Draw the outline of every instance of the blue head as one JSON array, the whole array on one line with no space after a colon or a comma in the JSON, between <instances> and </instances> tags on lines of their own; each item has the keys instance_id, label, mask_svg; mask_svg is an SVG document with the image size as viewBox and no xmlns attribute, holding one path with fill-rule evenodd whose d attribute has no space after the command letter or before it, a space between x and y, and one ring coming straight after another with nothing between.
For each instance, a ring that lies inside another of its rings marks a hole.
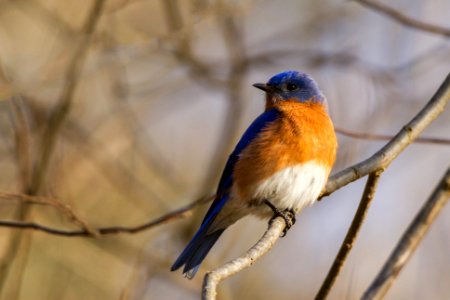
<instances>
[{"instance_id":1,"label":"blue head","mask_svg":"<svg viewBox=\"0 0 450 300\"><path fill-rule=\"evenodd\" d=\"M273 76L266 84L256 83L253 86L267 92L267 98L268 106L272 106L280 101L292 100L304 103L309 102L321 103L326 106L326 100L319 88L317 84L308 74L296 71L286 71Z\"/></svg>"}]
</instances>

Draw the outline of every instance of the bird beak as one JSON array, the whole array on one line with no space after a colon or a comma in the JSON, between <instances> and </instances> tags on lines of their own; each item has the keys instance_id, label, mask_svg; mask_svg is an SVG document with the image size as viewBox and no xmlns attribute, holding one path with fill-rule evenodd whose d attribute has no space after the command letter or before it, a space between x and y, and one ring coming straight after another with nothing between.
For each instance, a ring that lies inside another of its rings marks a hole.
<instances>
[{"instance_id":1,"label":"bird beak","mask_svg":"<svg viewBox=\"0 0 450 300\"><path fill-rule=\"evenodd\" d=\"M262 83L256 83L254 84L253 85L253 86L266 92L268 92L272 91L272 88L266 84Z\"/></svg>"}]
</instances>

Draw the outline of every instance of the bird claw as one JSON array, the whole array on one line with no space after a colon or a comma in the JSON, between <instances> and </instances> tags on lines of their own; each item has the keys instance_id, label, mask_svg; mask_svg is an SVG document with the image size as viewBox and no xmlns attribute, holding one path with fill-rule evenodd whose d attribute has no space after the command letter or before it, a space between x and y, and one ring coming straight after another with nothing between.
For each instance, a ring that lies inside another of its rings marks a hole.
<instances>
[{"instance_id":1,"label":"bird claw","mask_svg":"<svg viewBox=\"0 0 450 300\"><path fill-rule=\"evenodd\" d=\"M275 219L278 217L282 217L284 220L286 225L281 236L282 237L286 236L287 233L290 228L294 225L296 221L296 217L294 212L293 210L289 210L287 209L283 211L280 210L276 207L269 201L265 199L264 203L270 207L274 214L272 218L270 219L269 224Z\"/></svg>"}]
</instances>

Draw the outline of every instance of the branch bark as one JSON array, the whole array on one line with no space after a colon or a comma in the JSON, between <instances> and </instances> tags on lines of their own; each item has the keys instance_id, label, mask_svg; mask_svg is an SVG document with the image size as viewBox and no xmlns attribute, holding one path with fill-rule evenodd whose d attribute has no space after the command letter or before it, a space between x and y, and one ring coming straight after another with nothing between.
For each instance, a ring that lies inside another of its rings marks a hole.
<instances>
[{"instance_id":1,"label":"branch bark","mask_svg":"<svg viewBox=\"0 0 450 300\"><path fill-rule=\"evenodd\" d=\"M398 243L396 247L388 259L380 272L366 291L362 297L363 300L382 299L404 266L408 261L421 241L440 212L450 198L450 168L448 168L442 179L429 198L412 222Z\"/></svg>"},{"instance_id":2,"label":"branch bark","mask_svg":"<svg viewBox=\"0 0 450 300\"><path fill-rule=\"evenodd\" d=\"M352 248L366 215L370 205L374 197L379 179L381 175L381 172L370 173L359 206L356 212L350 227L348 230L334 261L326 277L314 299L319 300L326 299L331 289L343 266L346 259Z\"/></svg>"},{"instance_id":3,"label":"branch bark","mask_svg":"<svg viewBox=\"0 0 450 300\"><path fill-rule=\"evenodd\" d=\"M8 193L0 191L0 199L12 200L16 200L20 201L24 203L51 206L58 210L63 214L67 216L67 218L75 224L79 226L93 236L97 236L98 232L94 229L76 213L74 211L70 206L58 200L47 197L39 196L35 196L23 194Z\"/></svg>"},{"instance_id":4,"label":"branch bark","mask_svg":"<svg viewBox=\"0 0 450 300\"><path fill-rule=\"evenodd\" d=\"M390 140L395 136L389 135L378 134L363 132L356 132L341 128L335 128L335 132L348 137L357 139L370 140L380 141L385 140ZM443 145L450 145L450 140L448 139L432 137L419 137L414 140L414 143L432 144Z\"/></svg>"},{"instance_id":5,"label":"branch bark","mask_svg":"<svg viewBox=\"0 0 450 300\"><path fill-rule=\"evenodd\" d=\"M5 227L19 229L29 229L44 232L50 234L69 237L94 237L124 233L132 234L139 233L152 228L169 222L178 219L184 218L194 207L211 201L213 197L208 197L204 198L201 198L185 206L142 224L130 227L122 226L117 226L93 228L88 229L83 227L82 229L76 230L67 230L49 227L41 224L30 222L24 222L0 220L0 227Z\"/></svg>"},{"instance_id":6,"label":"branch bark","mask_svg":"<svg viewBox=\"0 0 450 300\"><path fill-rule=\"evenodd\" d=\"M330 177L325 189L319 199L329 195L340 188L352 182L373 172L386 169L395 158L410 144L417 138L420 134L437 116L443 112L450 99L450 75L449 73L437 91L429 101L416 116L399 131L389 142L373 155L367 159L357 164L343 170Z\"/></svg>"},{"instance_id":7,"label":"branch bark","mask_svg":"<svg viewBox=\"0 0 450 300\"><path fill-rule=\"evenodd\" d=\"M211 300L216 299L218 284L223 280L250 266L270 250L281 235L286 225L284 219L277 217L270 223L269 227L260 240L243 255L230 261L222 266L214 270L207 273L204 278L202 292L202 300Z\"/></svg>"}]
</instances>

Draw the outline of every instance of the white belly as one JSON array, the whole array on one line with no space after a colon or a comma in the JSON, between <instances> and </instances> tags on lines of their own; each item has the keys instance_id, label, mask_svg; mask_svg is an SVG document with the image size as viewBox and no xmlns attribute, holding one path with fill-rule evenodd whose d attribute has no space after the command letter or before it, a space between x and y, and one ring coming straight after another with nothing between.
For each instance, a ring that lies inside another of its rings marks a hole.
<instances>
[{"instance_id":1,"label":"white belly","mask_svg":"<svg viewBox=\"0 0 450 300\"><path fill-rule=\"evenodd\" d=\"M289 167L283 169L256 185L253 195L253 199L263 200L267 199L280 210L293 209L296 213L306 206L311 204L316 200L326 183L330 170L322 165L315 162L306 163Z\"/></svg>"}]
</instances>

